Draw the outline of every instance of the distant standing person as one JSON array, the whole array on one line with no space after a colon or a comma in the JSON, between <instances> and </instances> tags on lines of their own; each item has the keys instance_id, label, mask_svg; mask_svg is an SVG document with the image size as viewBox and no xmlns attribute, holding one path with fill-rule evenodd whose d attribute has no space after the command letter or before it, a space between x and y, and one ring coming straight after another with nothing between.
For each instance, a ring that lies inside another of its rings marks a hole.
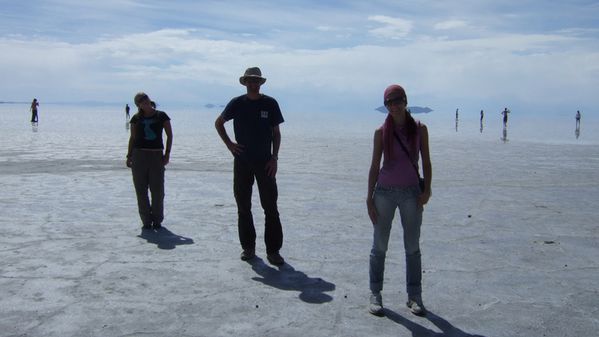
<instances>
[{"instance_id":1,"label":"distant standing person","mask_svg":"<svg viewBox=\"0 0 599 337\"><path fill-rule=\"evenodd\" d=\"M265 233L264 237L268 262L279 267L285 263L279 252L283 242L283 234L277 204L278 193L276 179L278 155L281 141L281 135L279 126L284 120L277 101L273 98L260 93L261 86L266 80L262 75L259 68L253 67L246 70L239 80L246 88L246 94L233 98L227 105L222 113L215 121L215 127L220 137L234 157L234 194L238 211L238 227L239 237L242 249L241 260L246 261L255 257L255 249L256 233L251 210L252 187L255 179L257 181L261 204L265 215ZM235 143L230 139L223 124L232 119L234 123Z\"/></svg>"},{"instance_id":2,"label":"distant standing person","mask_svg":"<svg viewBox=\"0 0 599 337\"><path fill-rule=\"evenodd\" d=\"M500 113L503 115L503 122L504 126L507 126L508 119L508 115L510 112L511 111L506 108L503 109L505 110Z\"/></svg>"},{"instance_id":3,"label":"distant standing person","mask_svg":"<svg viewBox=\"0 0 599 337\"><path fill-rule=\"evenodd\" d=\"M458 113L459 109L456 109L455 116L456 120L458 120L459 112Z\"/></svg>"},{"instance_id":4,"label":"distant standing person","mask_svg":"<svg viewBox=\"0 0 599 337\"><path fill-rule=\"evenodd\" d=\"M165 112L156 110L151 106L149 96L141 91L133 99L139 111L131 118L131 135L129 141L126 165L132 169L133 181L136 193L139 213L144 229L160 229L164 216L163 208L164 194L164 178L165 166L169 163L173 137L170 119ZM162 136L163 130L166 135L166 149L165 149ZM151 203L148 197L148 187L151 195Z\"/></svg>"},{"instance_id":5,"label":"distant standing person","mask_svg":"<svg viewBox=\"0 0 599 337\"><path fill-rule=\"evenodd\" d=\"M39 103L36 98L34 98L31 104L31 105L30 109L32 114L31 121L33 123L37 123L38 121L38 109Z\"/></svg>"},{"instance_id":6,"label":"distant standing person","mask_svg":"<svg viewBox=\"0 0 599 337\"><path fill-rule=\"evenodd\" d=\"M581 115L580 111L578 109L575 117L576 121L576 126L577 128L580 127Z\"/></svg>"},{"instance_id":7,"label":"distant standing person","mask_svg":"<svg viewBox=\"0 0 599 337\"><path fill-rule=\"evenodd\" d=\"M128 104L126 104L125 110L126 114L126 118L129 119L130 117L130 108Z\"/></svg>"},{"instance_id":8,"label":"distant standing person","mask_svg":"<svg viewBox=\"0 0 599 337\"><path fill-rule=\"evenodd\" d=\"M379 316L384 315L381 293L383 286L386 252L395 211L399 208L401 223L403 230L404 247L406 259L406 285L408 297L406 305L413 314L422 315L426 314L421 295L422 290L421 283L422 279L421 254L419 244L423 210L431 195L432 166L430 159L427 127L414 119L406 109L408 96L400 85L390 85L384 92L384 104L389 111L384 124L374 132L374 142L371 166L369 171L366 203L369 217L372 222L374 231L369 268L370 300L369 313ZM424 182L424 189L419 184L418 158L422 159ZM381 159L384 154L384 160L381 168Z\"/></svg>"},{"instance_id":9,"label":"distant standing person","mask_svg":"<svg viewBox=\"0 0 599 337\"><path fill-rule=\"evenodd\" d=\"M480 133L482 133L484 128L483 122L484 114L483 110L481 110L480 113Z\"/></svg>"}]
</instances>

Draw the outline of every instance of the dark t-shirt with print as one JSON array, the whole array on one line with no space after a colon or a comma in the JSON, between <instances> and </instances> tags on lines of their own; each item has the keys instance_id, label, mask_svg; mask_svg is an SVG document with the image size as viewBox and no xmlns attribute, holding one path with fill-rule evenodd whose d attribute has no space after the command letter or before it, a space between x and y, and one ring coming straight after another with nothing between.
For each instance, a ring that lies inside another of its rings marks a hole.
<instances>
[{"instance_id":1,"label":"dark t-shirt with print","mask_svg":"<svg viewBox=\"0 0 599 337\"><path fill-rule=\"evenodd\" d=\"M141 113L136 114L131 118L130 123L136 125L134 143L134 148L155 149L162 149L164 148L162 136L165 122L171 120L165 112L156 110L156 113L150 117L144 117Z\"/></svg>"},{"instance_id":2,"label":"dark t-shirt with print","mask_svg":"<svg viewBox=\"0 0 599 337\"><path fill-rule=\"evenodd\" d=\"M272 155L273 128L283 122L284 120L277 101L273 98L262 94L258 100L251 100L245 95L231 99L220 116L226 121L233 119L234 123L234 130L236 142L243 146L243 152L235 157L239 159L254 162L260 162L269 160Z\"/></svg>"}]
</instances>

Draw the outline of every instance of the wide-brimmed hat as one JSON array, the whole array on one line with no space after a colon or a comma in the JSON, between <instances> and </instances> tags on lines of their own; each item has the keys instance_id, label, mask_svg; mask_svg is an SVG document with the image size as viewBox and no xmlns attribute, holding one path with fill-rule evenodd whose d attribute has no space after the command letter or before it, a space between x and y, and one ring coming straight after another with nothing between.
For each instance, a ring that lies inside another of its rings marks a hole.
<instances>
[{"instance_id":1,"label":"wide-brimmed hat","mask_svg":"<svg viewBox=\"0 0 599 337\"><path fill-rule=\"evenodd\" d=\"M260 84L264 84L266 82L266 78L262 78L261 70L257 67L252 67L247 69L246 70L244 74L244 75L239 78L239 82L243 85L245 85L245 80L248 78L255 78L260 79Z\"/></svg>"}]
</instances>

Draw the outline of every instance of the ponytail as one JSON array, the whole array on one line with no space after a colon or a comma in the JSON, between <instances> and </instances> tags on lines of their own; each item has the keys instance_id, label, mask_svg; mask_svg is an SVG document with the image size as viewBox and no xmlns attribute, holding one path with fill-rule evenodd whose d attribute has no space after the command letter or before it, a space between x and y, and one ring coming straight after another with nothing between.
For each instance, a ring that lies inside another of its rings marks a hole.
<instances>
[{"instance_id":1,"label":"ponytail","mask_svg":"<svg viewBox=\"0 0 599 337\"><path fill-rule=\"evenodd\" d=\"M394 134L395 126L391 114L389 113L386 118L384 123L382 127L383 135L383 144L384 154L386 159L391 159L393 146L396 141ZM418 124L412 116L408 110L406 110L406 137L408 142L407 146L411 153L418 153L417 144L416 138L418 134Z\"/></svg>"}]
</instances>

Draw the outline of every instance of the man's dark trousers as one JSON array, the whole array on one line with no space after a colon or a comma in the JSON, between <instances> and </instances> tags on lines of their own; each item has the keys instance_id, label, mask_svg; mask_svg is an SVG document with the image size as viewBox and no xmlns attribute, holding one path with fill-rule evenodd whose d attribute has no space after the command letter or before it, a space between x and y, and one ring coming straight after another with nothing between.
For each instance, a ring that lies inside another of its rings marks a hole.
<instances>
[{"instance_id":1,"label":"man's dark trousers","mask_svg":"<svg viewBox=\"0 0 599 337\"><path fill-rule=\"evenodd\" d=\"M247 250L255 250L256 233L251 210L252 187L255 179L257 182L261 204L265 214L265 242L267 255L278 253L282 246L283 236L277 205L278 192L275 178L267 175L266 168L266 162L250 162L236 158L234 161L234 193L238 210L238 231L242 249Z\"/></svg>"}]
</instances>

